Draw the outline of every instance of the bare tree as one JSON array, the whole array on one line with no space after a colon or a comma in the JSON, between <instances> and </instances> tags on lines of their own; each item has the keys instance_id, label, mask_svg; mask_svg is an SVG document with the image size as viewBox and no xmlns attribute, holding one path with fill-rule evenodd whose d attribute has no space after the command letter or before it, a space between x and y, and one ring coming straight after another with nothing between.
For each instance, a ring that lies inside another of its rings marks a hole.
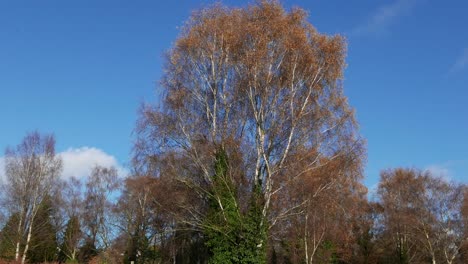
<instances>
[{"instance_id":1,"label":"bare tree","mask_svg":"<svg viewBox=\"0 0 468 264\"><path fill-rule=\"evenodd\" d=\"M159 220L162 215L159 209L161 200L157 195L162 190L158 190L159 184L159 180L153 177L137 176L126 178L124 188L115 209L117 216L117 224L123 234L121 238L126 240L126 260L131 261L144 261L152 257L149 253L151 242L156 242L156 235L161 232L158 227L161 224Z\"/></svg>"},{"instance_id":2,"label":"bare tree","mask_svg":"<svg viewBox=\"0 0 468 264\"><path fill-rule=\"evenodd\" d=\"M63 206L67 217L70 218L74 216L78 216L82 214L82 207L84 198L83 195L83 184L81 180L75 177L71 177L65 182L61 190L62 192L62 196L64 201Z\"/></svg>"},{"instance_id":3,"label":"bare tree","mask_svg":"<svg viewBox=\"0 0 468 264\"><path fill-rule=\"evenodd\" d=\"M273 242L282 243L286 241L289 246L288 251L295 253L287 257L293 262L316 263L324 263L333 258L345 261L350 260L356 238L352 230L357 219L363 212L361 208L366 202L365 196L367 189L357 181L361 174L360 170L361 166L358 162L353 160L354 154L346 157L341 157L329 162L325 165L299 177L295 182L278 194L272 205L272 213L277 222L271 233ZM289 212L283 209L290 208Z\"/></svg>"},{"instance_id":4,"label":"bare tree","mask_svg":"<svg viewBox=\"0 0 468 264\"><path fill-rule=\"evenodd\" d=\"M90 248L91 253L97 253L97 249L108 249L113 238L112 230L112 216L113 198L117 198L115 192L119 188L120 184L117 171L114 167L107 168L99 166L95 166L87 180L86 185L86 189L84 199L83 226L86 236L86 240L85 242Z\"/></svg>"},{"instance_id":5,"label":"bare tree","mask_svg":"<svg viewBox=\"0 0 468 264\"><path fill-rule=\"evenodd\" d=\"M465 185L449 182L445 179L428 174L427 180L425 184L425 191L420 213L418 217L419 227L418 229L423 236L427 251L430 253L434 263L445 263L449 264L456 263L459 257L462 246L468 240L464 232L464 225L462 217L463 196L467 189Z\"/></svg>"},{"instance_id":6,"label":"bare tree","mask_svg":"<svg viewBox=\"0 0 468 264\"><path fill-rule=\"evenodd\" d=\"M15 259L24 263L27 255L35 222L35 218L40 205L45 197L50 193L62 169L62 162L60 158L55 155L55 138L51 135L40 135L37 131L26 135L22 142L15 148L8 148L5 152L6 187L10 201L13 206L13 212L18 213L19 217L17 231ZM20 251L20 245L25 245L21 253Z\"/></svg>"},{"instance_id":7,"label":"bare tree","mask_svg":"<svg viewBox=\"0 0 468 264\"><path fill-rule=\"evenodd\" d=\"M455 263L460 257L460 252L466 240L462 215L463 196L466 191L466 186L448 182L427 172L411 169L400 169L382 171L378 192L383 211L383 219L384 236L393 249L398 263L404 263L408 262L415 263L423 262L427 260L434 264L439 263Z\"/></svg>"},{"instance_id":8,"label":"bare tree","mask_svg":"<svg viewBox=\"0 0 468 264\"><path fill-rule=\"evenodd\" d=\"M78 256L78 249L83 236L81 229L81 224L84 212L83 211L84 198L83 197L83 185L81 181L74 177L72 177L65 182L61 190L63 199L62 210L63 218L67 219L67 223L64 227L60 256L62 260L68 259L72 260L76 260Z\"/></svg>"},{"instance_id":9,"label":"bare tree","mask_svg":"<svg viewBox=\"0 0 468 264\"><path fill-rule=\"evenodd\" d=\"M464 240L460 249L460 258L461 262L463 262L467 263L468 261L468 191L466 188L463 195L463 202L461 212L463 228Z\"/></svg>"}]
</instances>

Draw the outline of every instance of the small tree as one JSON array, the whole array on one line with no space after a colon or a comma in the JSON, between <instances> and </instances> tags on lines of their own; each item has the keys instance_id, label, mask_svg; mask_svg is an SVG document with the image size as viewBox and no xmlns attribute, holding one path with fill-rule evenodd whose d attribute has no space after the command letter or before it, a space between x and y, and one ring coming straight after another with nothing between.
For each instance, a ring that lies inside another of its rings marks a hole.
<instances>
[{"instance_id":1,"label":"small tree","mask_svg":"<svg viewBox=\"0 0 468 264\"><path fill-rule=\"evenodd\" d=\"M5 155L5 167L7 179L6 188L12 206L12 214L18 214L18 221L16 229L16 239L15 260L25 263L28 252L38 211L44 199L51 191L56 184L57 179L61 172L62 166L62 162L60 158L55 155L55 138L51 135L40 135L37 131L27 135L19 145L15 148L7 148Z\"/></svg>"},{"instance_id":2,"label":"small tree","mask_svg":"<svg viewBox=\"0 0 468 264\"><path fill-rule=\"evenodd\" d=\"M160 231L158 228L160 213L157 195L160 191L158 188L159 180L155 178L144 176L133 176L126 179L124 187L114 210L117 217L117 225L122 233L121 238L126 245L124 260L126 264L132 261L137 262L144 262L154 257L154 250L151 249L150 242L156 240L156 236Z\"/></svg>"},{"instance_id":3,"label":"small tree","mask_svg":"<svg viewBox=\"0 0 468 264\"><path fill-rule=\"evenodd\" d=\"M81 229L81 220L84 213L83 210L83 185L79 179L72 177L65 182L62 189L63 205L63 212L65 219L68 219L63 232L60 250L59 259L64 262L68 260L73 261L77 261L78 255L78 250L83 237L83 233Z\"/></svg>"},{"instance_id":4,"label":"small tree","mask_svg":"<svg viewBox=\"0 0 468 264\"><path fill-rule=\"evenodd\" d=\"M455 263L461 256L463 246L466 241L462 212L463 204L463 198L467 186L448 182L441 178L436 177L428 172L423 172L418 170L397 168L398 169L382 171L378 191L379 201L383 209L380 224L383 228L381 236L384 244L387 244L387 252L393 253L385 257L395 263L412 263L420 261L427 261L433 263Z\"/></svg>"},{"instance_id":5,"label":"small tree","mask_svg":"<svg viewBox=\"0 0 468 264\"><path fill-rule=\"evenodd\" d=\"M81 250L84 255L86 261L90 257L97 255L99 251L103 251L110 247L112 239L114 238L113 230L111 227L112 210L113 204L111 199L115 192L120 186L117 170L113 167L108 168L99 166L95 166L87 180L86 185L86 189L83 204L83 209L84 209L82 230L83 230L85 237L84 245Z\"/></svg>"},{"instance_id":6,"label":"small tree","mask_svg":"<svg viewBox=\"0 0 468 264\"><path fill-rule=\"evenodd\" d=\"M60 252L59 256L61 261L66 261L68 260L73 262L77 261L78 254L78 250L79 242L82 236L82 234L80 226L80 222L78 216L72 216L68 221L63 237L63 241L60 248Z\"/></svg>"}]
</instances>

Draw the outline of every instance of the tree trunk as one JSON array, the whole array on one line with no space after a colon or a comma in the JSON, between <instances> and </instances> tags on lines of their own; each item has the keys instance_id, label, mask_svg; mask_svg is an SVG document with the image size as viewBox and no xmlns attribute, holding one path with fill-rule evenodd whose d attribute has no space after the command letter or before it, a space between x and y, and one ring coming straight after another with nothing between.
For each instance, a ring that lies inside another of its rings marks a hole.
<instances>
[{"instance_id":1,"label":"tree trunk","mask_svg":"<svg viewBox=\"0 0 468 264\"><path fill-rule=\"evenodd\" d=\"M21 264L24 264L26 260L26 256L29 248L30 239L31 241L32 231L33 221L31 221L28 231L28 234L24 251L23 252L22 261L21 259Z\"/></svg>"},{"instance_id":2,"label":"tree trunk","mask_svg":"<svg viewBox=\"0 0 468 264\"><path fill-rule=\"evenodd\" d=\"M19 261L19 255L20 245L21 235L20 235L22 223L23 218L21 214L19 221L17 232L17 240L15 254L15 261Z\"/></svg>"}]
</instances>

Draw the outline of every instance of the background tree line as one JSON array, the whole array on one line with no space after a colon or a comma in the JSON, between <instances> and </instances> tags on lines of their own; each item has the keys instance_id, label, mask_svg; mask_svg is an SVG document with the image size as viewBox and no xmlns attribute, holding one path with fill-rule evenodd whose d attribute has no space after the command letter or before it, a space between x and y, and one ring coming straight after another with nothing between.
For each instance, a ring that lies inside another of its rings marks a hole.
<instances>
[{"instance_id":1,"label":"background tree line","mask_svg":"<svg viewBox=\"0 0 468 264\"><path fill-rule=\"evenodd\" d=\"M365 143L358 133L358 126L343 90L343 73L345 65L346 43L343 37L320 34L307 20L307 14L300 7L287 11L276 1L260 1L245 8L228 8L217 5L193 13L167 56L162 86L164 93L160 103L142 105L135 131L136 136L130 173L127 177L119 176L116 169L96 166L86 179L60 179L62 160L55 154L55 137L34 132L27 135L20 144L5 151L6 180L2 187L1 211L4 216L0 236L0 259L20 262L139 263L468 263L468 187L416 169L397 168L383 171L376 193L370 199L362 182L365 157Z\"/></svg>"}]
</instances>

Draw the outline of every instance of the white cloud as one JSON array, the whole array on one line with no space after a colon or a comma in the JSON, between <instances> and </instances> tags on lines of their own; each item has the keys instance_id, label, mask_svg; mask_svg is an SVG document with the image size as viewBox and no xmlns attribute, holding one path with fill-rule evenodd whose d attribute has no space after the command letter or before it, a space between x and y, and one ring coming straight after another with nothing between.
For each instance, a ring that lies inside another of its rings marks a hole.
<instances>
[{"instance_id":1,"label":"white cloud","mask_svg":"<svg viewBox=\"0 0 468 264\"><path fill-rule=\"evenodd\" d=\"M369 18L366 23L362 24L353 29L351 33L353 35L383 34L388 33L389 27L398 20L401 16L409 14L414 7L415 7L418 0L397 0L390 4L382 6L375 11Z\"/></svg>"},{"instance_id":2,"label":"white cloud","mask_svg":"<svg viewBox=\"0 0 468 264\"><path fill-rule=\"evenodd\" d=\"M114 156L108 154L102 150L96 148L90 147L83 147L79 148L71 148L58 154L63 159L63 170L62 175L64 179L69 178L73 176L79 178L88 177L93 167L97 165L107 167L114 166L118 171L120 176L125 176L127 170L120 165Z\"/></svg>"},{"instance_id":3,"label":"white cloud","mask_svg":"<svg viewBox=\"0 0 468 264\"><path fill-rule=\"evenodd\" d=\"M114 156L107 153L100 149L92 147L83 147L79 148L70 148L67 150L57 154L62 158L63 162L63 167L62 178L67 179L73 176L77 178L84 178L88 176L94 166L98 165L106 167L114 166L118 170L119 176L126 176L128 170L121 165ZM0 156L0 181L5 180L4 167L4 158Z\"/></svg>"},{"instance_id":4,"label":"white cloud","mask_svg":"<svg viewBox=\"0 0 468 264\"><path fill-rule=\"evenodd\" d=\"M468 47L463 50L463 51L457 59L451 69L451 72L456 72L462 70L467 66L468 66Z\"/></svg>"}]
</instances>

